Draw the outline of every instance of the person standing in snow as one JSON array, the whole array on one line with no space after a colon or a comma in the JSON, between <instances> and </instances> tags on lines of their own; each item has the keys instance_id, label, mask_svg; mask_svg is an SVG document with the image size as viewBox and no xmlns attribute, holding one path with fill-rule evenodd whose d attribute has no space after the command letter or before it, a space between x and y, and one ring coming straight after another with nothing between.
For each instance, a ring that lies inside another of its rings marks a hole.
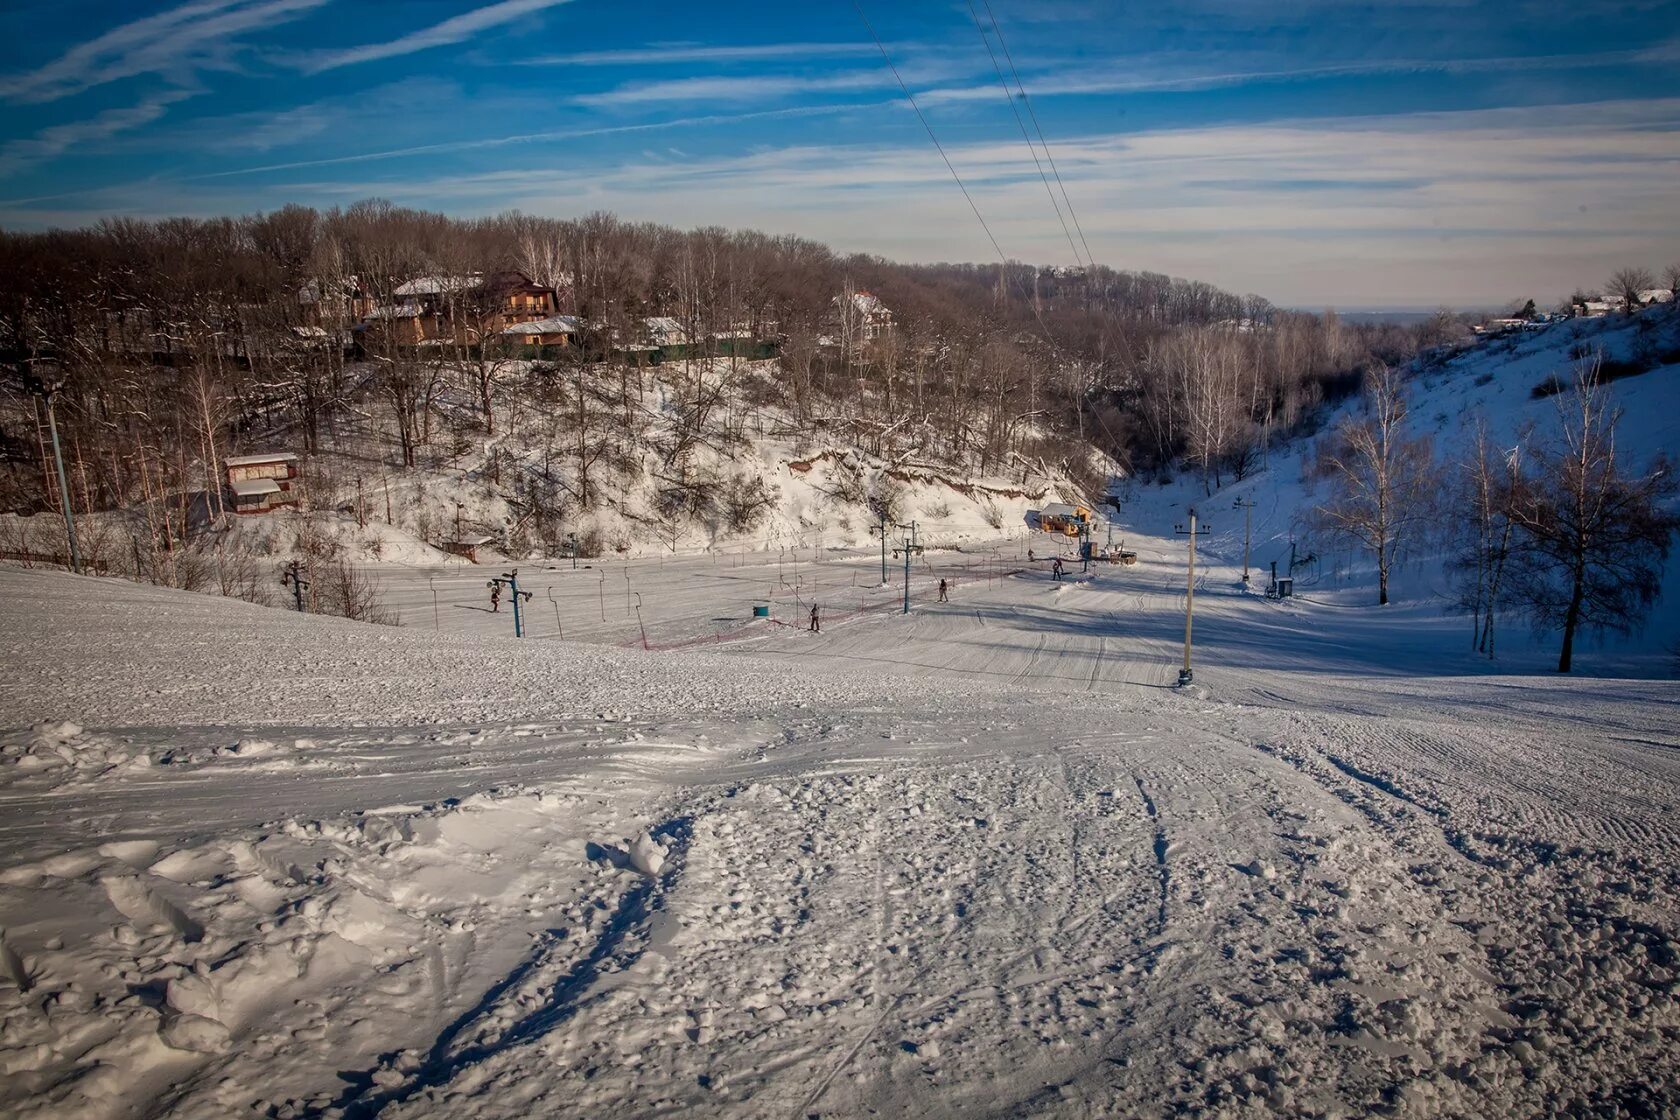
<instances>
[{"instance_id":1,"label":"person standing in snow","mask_svg":"<svg viewBox=\"0 0 1680 1120\"><path fill-rule=\"evenodd\" d=\"M499 613L499 605L501 594L501 588L498 583L492 582L490 586L490 590L491 608L493 613Z\"/></svg>"},{"instance_id":2,"label":"person standing in snow","mask_svg":"<svg viewBox=\"0 0 1680 1120\"><path fill-rule=\"evenodd\" d=\"M1054 580L1059 582L1062 578L1064 569L1062 560L1059 556L1053 559L1052 571Z\"/></svg>"},{"instance_id":3,"label":"person standing in snow","mask_svg":"<svg viewBox=\"0 0 1680 1120\"><path fill-rule=\"evenodd\" d=\"M808 631L815 633L820 633L820 626L819 609L817 605L813 604L810 611Z\"/></svg>"},{"instance_id":4,"label":"person standing in snow","mask_svg":"<svg viewBox=\"0 0 1680 1120\"><path fill-rule=\"evenodd\" d=\"M948 602L948 584L946 579L942 578L939 583L938 590L938 602Z\"/></svg>"}]
</instances>

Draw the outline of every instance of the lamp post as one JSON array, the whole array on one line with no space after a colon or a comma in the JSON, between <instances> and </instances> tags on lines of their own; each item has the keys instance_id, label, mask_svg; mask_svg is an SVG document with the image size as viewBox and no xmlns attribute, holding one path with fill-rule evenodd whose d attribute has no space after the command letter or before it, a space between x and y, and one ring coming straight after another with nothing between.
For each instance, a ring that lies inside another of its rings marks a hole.
<instances>
[{"instance_id":1,"label":"lamp post","mask_svg":"<svg viewBox=\"0 0 1680 1120\"><path fill-rule=\"evenodd\" d=\"M882 516L877 523L871 526L869 530L872 535L877 535L880 541L881 579L881 585L885 586L888 581L887 566L887 538L889 526Z\"/></svg>"},{"instance_id":2,"label":"lamp post","mask_svg":"<svg viewBox=\"0 0 1680 1120\"><path fill-rule=\"evenodd\" d=\"M1194 680L1191 661L1193 608L1195 579L1195 544L1197 536L1211 531L1207 526L1198 530L1196 510L1192 506L1188 511L1189 527L1175 526L1175 534L1188 536L1187 594L1186 598L1183 665L1179 673L1177 683L1179 687L1188 686Z\"/></svg>"},{"instance_id":3,"label":"lamp post","mask_svg":"<svg viewBox=\"0 0 1680 1120\"><path fill-rule=\"evenodd\" d=\"M1234 503L1234 508L1242 508L1245 513L1244 564L1242 580L1245 585L1250 582L1250 566L1249 562L1250 550L1251 515L1255 504L1252 499L1237 498Z\"/></svg>"},{"instance_id":4,"label":"lamp post","mask_svg":"<svg viewBox=\"0 0 1680 1120\"><path fill-rule=\"evenodd\" d=\"M899 529L906 530L902 546L893 550L895 558L902 550L904 558L904 576L902 613L907 615L909 608L909 587L912 557L924 552L924 548L919 544L917 523L913 521L907 525L898 525Z\"/></svg>"}]
</instances>

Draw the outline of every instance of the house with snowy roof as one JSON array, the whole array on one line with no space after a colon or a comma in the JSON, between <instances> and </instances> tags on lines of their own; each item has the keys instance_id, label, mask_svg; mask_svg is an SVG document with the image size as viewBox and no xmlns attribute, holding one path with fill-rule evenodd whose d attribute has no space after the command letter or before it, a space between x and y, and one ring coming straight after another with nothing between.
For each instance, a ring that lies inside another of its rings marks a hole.
<instances>
[{"instance_id":1,"label":"house with snowy roof","mask_svg":"<svg viewBox=\"0 0 1680 1120\"><path fill-rule=\"evenodd\" d=\"M412 278L393 288L391 302L369 308L361 321L364 338L371 336L385 342L416 346L452 343L471 346L502 333L507 327L535 323L557 315L558 293L513 269L490 274L428 275Z\"/></svg>"},{"instance_id":2,"label":"house with snowy roof","mask_svg":"<svg viewBox=\"0 0 1680 1120\"><path fill-rule=\"evenodd\" d=\"M857 290L851 294L852 321L859 341L871 342L891 333L895 326L893 313L880 298L865 290Z\"/></svg>"},{"instance_id":3,"label":"house with snowy roof","mask_svg":"<svg viewBox=\"0 0 1680 1120\"><path fill-rule=\"evenodd\" d=\"M830 334L825 334L820 341L821 345L839 347L848 346L858 351L866 350L892 335L895 325L893 312L879 297L864 289L847 291L833 300L834 311L831 322L836 329Z\"/></svg>"},{"instance_id":4,"label":"house with snowy roof","mask_svg":"<svg viewBox=\"0 0 1680 1120\"><path fill-rule=\"evenodd\" d=\"M227 458L224 462L228 485L233 497L233 510L240 514L264 513L280 507L297 505L299 495L295 488L299 475L297 454L289 452L265 452Z\"/></svg>"},{"instance_id":5,"label":"house with snowy roof","mask_svg":"<svg viewBox=\"0 0 1680 1120\"><path fill-rule=\"evenodd\" d=\"M576 346L584 332L584 324L578 317L569 315L551 315L543 318L515 323L501 329L500 336L505 346L516 351L523 349L525 357L540 358L556 356L555 352Z\"/></svg>"}]
</instances>

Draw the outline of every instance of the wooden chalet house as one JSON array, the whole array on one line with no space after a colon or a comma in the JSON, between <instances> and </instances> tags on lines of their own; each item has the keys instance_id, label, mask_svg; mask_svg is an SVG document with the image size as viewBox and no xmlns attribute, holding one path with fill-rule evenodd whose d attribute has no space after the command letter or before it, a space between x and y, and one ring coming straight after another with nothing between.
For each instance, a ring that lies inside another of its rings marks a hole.
<instances>
[{"instance_id":1,"label":"wooden chalet house","mask_svg":"<svg viewBox=\"0 0 1680 1120\"><path fill-rule=\"evenodd\" d=\"M419 276L393 288L391 302L369 308L360 327L365 343L382 343L402 346L479 345L483 340L499 336L509 326L538 322L556 315L559 306L555 290L541 286L516 270L485 275Z\"/></svg>"}]
</instances>

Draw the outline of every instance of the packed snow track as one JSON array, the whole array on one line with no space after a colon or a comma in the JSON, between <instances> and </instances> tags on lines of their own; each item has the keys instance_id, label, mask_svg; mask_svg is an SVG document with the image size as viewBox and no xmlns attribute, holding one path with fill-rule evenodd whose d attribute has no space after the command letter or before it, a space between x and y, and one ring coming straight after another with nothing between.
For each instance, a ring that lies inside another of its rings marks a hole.
<instances>
[{"instance_id":1,"label":"packed snow track","mask_svg":"<svg viewBox=\"0 0 1680 1120\"><path fill-rule=\"evenodd\" d=\"M0 1070L0 1111L18 1117L570 1117L1667 1116L1680 1112L1680 691L1672 682L1383 672L1422 641L1407 621L1261 603L1215 571L1196 689L1173 691L1175 594L1164 546L1134 572L1058 587L1039 572L962 586L960 600L903 616L862 612L819 638L790 630L671 652L336 622L203 597L39 572L0 571Z\"/></svg>"}]
</instances>

